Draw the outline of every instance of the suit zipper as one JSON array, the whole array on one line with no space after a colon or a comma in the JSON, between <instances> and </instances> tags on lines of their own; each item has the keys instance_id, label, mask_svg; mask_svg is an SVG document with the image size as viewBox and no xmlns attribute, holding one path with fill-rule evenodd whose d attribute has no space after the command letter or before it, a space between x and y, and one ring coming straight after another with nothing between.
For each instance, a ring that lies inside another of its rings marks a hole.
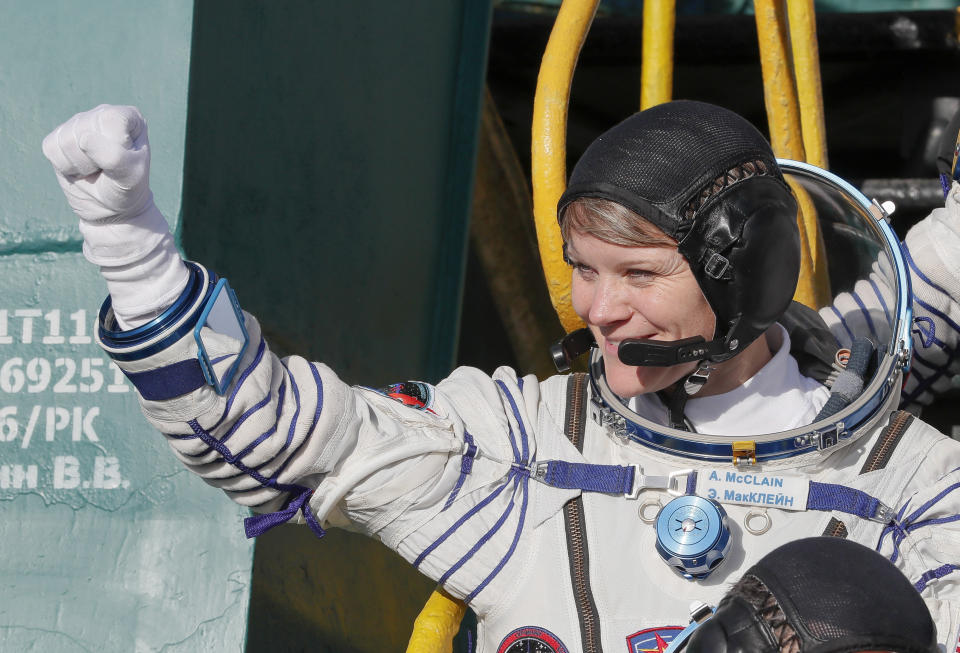
<instances>
[{"instance_id":1,"label":"suit zipper","mask_svg":"<svg viewBox=\"0 0 960 653\"><path fill-rule=\"evenodd\" d=\"M848 531L844 522L832 517L822 536L842 538L846 538L848 534Z\"/></svg>"},{"instance_id":2,"label":"suit zipper","mask_svg":"<svg viewBox=\"0 0 960 653\"><path fill-rule=\"evenodd\" d=\"M884 431L880 440L871 453L860 472L862 474L881 469L885 467L893 450L899 442L903 433L913 420L913 415L906 411L898 411L893 416Z\"/></svg>"},{"instance_id":3,"label":"suit zipper","mask_svg":"<svg viewBox=\"0 0 960 653\"><path fill-rule=\"evenodd\" d=\"M599 618L590 587L585 520L582 497L578 497L568 502L565 507L565 521L575 602L582 632L582 641L584 653L601 653ZM571 380L568 402L567 420L565 433L574 445L582 452L584 427L584 399L585 375L577 375Z\"/></svg>"}]
</instances>

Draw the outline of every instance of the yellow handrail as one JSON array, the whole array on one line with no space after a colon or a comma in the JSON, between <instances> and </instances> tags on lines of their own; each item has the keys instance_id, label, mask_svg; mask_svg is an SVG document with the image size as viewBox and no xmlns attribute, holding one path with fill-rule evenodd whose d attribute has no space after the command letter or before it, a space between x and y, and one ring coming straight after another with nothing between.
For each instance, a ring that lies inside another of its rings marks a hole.
<instances>
[{"instance_id":1,"label":"yellow handrail","mask_svg":"<svg viewBox=\"0 0 960 653\"><path fill-rule=\"evenodd\" d=\"M828 167L824 112L815 19L814 0L788 0L787 5L790 38L804 151L807 162L825 169ZM830 302L830 290L825 243L809 195L804 192L796 192L801 205L801 239L807 241L804 250L810 257L808 273L802 272L795 299L813 308L819 308Z\"/></svg>"},{"instance_id":2,"label":"yellow handrail","mask_svg":"<svg viewBox=\"0 0 960 653\"><path fill-rule=\"evenodd\" d=\"M548 41L539 72L533 112L531 164L533 192L533 209L541 260L551 301L565 330L569 332L584 325L573 310L570 297L571 277L569 269L563 260L562 239L557 221L556 206L566 186L566 170L565 163L567 114L572 77L581 48L600 0L565 0L560 8Z\"/></svg>"},{"instance_id":3,"label":"yellow handrail","mask_svg":"<svg viewBox=\"0 0 960 653\"><path fill-rule=\"evenodd\" d=\"M811 0L789 0L789 40L788 35L788 16L784 9L784 0L755 0L754 4L764 88L764 97L772 146L777 157L806 161L811 150L818 160L809 162L825 167L826 153L813 4ZM820 308L830 302L830 291L825 248L813 202L804 189L796 184L791 184L799 204L798 223L801 247L801 270L794 299L812 308ZM798 98L798 88L802 77L803 105ZM788 39L792 47L788 51Z\"/></svg>"},{"instance_id":4,"label":"yellow handrail","mask_svg":"<svg viewBox=\"0 0 960 653\"><path fill-rule=\"evenodd\" d=\"M415 621L413 630L405 653L451 653L453 639L457 632L466 609L462 602L452 597L443 590L439 589L433 592Z\"/></svg>"},{"instance_id":5,"label":"yellow handrail","mask_svg":"<svg viewBox=\"0 0 960 653\"><path fill-rule=\"evenodd\" d=\"M675 0L644 1L643 12L641 85L641 97L640 106L641 110L672 100L673 74L673 48L675 25Z\"/></svg>"},{"instance_id":6,"label":"yellow handrail","mask_svg":"<svg viewBox=\"0 0 960 653\"><path fill-rule=\"evenodd\" d=\"M790 38L803 144L807 162L824 169L828 168L822 92L815 20L814 0L788 0L787 5Z\"/></svg>"},{"instance_id":7,"label":"yellow handrail","mask_svg":"<svg viewBox=\"0 0 960 653\"><path fill-rule=\"evenodd\" d=\"M799 161L806 161L798 109L798 105L787 43L786 17L781 10L780 0L755 0L754 4L759 46L764 95L771 144L776 156Z\"/></svg>"}]
</instances>

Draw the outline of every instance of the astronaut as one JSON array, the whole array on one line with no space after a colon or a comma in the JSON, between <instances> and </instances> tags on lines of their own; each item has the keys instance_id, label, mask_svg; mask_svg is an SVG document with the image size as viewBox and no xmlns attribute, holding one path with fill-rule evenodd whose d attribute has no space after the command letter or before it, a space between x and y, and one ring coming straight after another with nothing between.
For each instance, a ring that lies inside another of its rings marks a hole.
<instances>
[{"instance_id":1,"label":"astronaut","mask_svg":"<svg viewBox=\"0 0 960 653\"><path fill-rule=\"evenodd\" d=\"M960 616L960 445L907 413L895 411L911 356L912 310L922 326L908 390L921 399L956 375L959 272L950 253L960 246L960 186L953 186L946 205L911 231L905 256L879 210L843 181L803 163L778 163L763 136L739 115L697 102L673 102L636 114L598 138L575 167L558 211L573 277L573 304L588 330L571 334L558 348L559 361L590 351L589 374L559 375L541 382L502 367L492 375L461 367L435 386L411 381L382 390L347 386L328 367L293 356L282 360L271 353L254 317L242 311L228 283L200 264L181 260L148 188L149 148L145 122L135 108L102 106L71 118L44 139L43 148L80 223L86 257L100 268L110 293L99 314L98 341L137 388L143 412L187 467L256 513L245 524L248 537L289 520L304 522L318 535L334 525L376 536L478 614L478 652L663 650L687 624L692 600L715 605L727 587L769 551L796 538L826 534L861 543L891 560L925 600L946 651L956 649ZM832 275L833 303L818 312L791 303L799 268L796 198L785 181L785 169L817 209L825 234L845 248Z\"/></svg>"}]
</instances>

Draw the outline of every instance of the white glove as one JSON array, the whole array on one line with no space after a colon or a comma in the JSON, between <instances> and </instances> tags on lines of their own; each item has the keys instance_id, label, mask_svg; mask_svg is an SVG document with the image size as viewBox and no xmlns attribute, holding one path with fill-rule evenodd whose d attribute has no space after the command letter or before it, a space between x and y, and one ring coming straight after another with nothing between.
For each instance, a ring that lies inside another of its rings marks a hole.
<instances>
[{"instance_id":1,"label":"white glove","mask_svg":"<svg viewBox=\"0 0 960 653\"><path fill-rule=\"evenodd\" d=\"M91 110L80 113L58 127L45 138L42 145L43 153L53 165L60 185L71 207L80 219L80 230L84 239L84 256L100 267L112 297L114 310L121 327L128 328L144 323L173 303L187 282L189 273L177 252L166 221L155 205L149 186L150 157L146 123L136 107L101 105Z\"/></svg>"},{"instance_id":2,"label":"white glove","mask_svg":"<svg viewBox=\"0 0 960 653\"><path fill-rule=\"evenodd\" d=\"M142 215L153 201L149 186L149 147L145 121L137 109L129 106L119 107L101 105L92 110L77 114L56 129L43 140L42 150L56 170L59 182L74 212L85 221L105 220L115 222Z\"/></svg>"}]
</instances>

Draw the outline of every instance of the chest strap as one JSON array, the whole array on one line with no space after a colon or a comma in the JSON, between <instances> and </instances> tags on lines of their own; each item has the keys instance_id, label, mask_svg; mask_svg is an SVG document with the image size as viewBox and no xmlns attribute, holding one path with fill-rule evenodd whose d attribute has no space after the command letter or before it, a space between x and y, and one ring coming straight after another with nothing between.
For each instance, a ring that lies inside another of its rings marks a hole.
<instances>
[{"instance_id":1,"label":"chest strap","mask_svg":"<svg viewBox=\"0 0 960 653\"><path fill-rule=\"evenodd\" d=\"M881 433L859 473L863 474L885 468L906 431L915 419L910 413L901 410L893 413L887 425Z\"/></svg>"}]
</instances>

